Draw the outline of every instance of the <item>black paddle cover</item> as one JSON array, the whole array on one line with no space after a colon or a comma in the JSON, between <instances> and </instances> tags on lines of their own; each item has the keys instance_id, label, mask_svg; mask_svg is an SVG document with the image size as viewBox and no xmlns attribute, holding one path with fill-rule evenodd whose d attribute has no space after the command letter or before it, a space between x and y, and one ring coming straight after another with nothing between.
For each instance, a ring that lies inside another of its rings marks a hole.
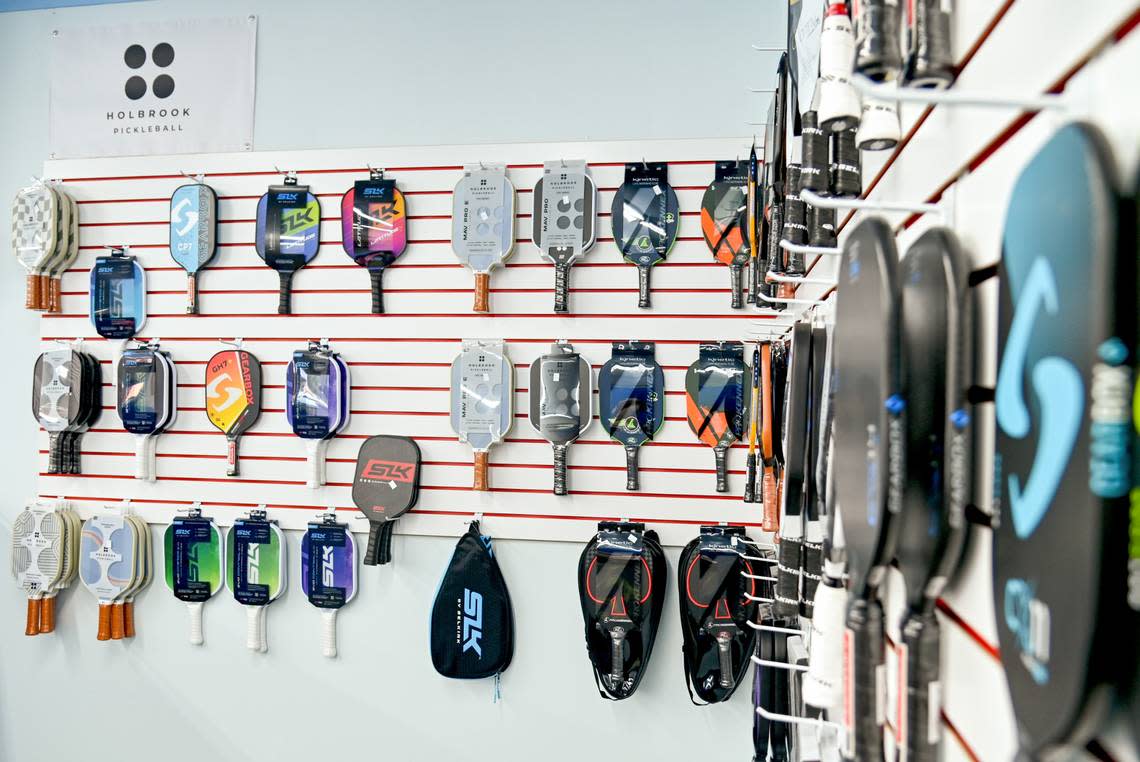
<instances>
[{"instance_id":1,"label":"black paddle cover","mask_svg":"<svg viewBox=\"0 0 1140 762\"><path fill-rule=\"evenodd\" d=\"M415 441L406 437L379 435L365 440L359 450L352 490L353 500L359 510L370 520L370 531L364 563L368 565L386 564L391 561L391 536L395 520L413 507L418 497L421 466L421 453Z\"/></svg>"},{"instance_id":2,"label":"black paddle cover","mask_svg":"<svg viewBox=\"0 0 1140 762\"><path fill-rule=\"evenodd\" d=\"M439 674L449 678L472 679L490 677L503 671L510 665L514 648L513 615L509 592L493 551L491 538L480 533L476 520L459 540L439 586L432 610L430 626L430 647L433 666Z\"/></svg>"},{"instance_id":3,"label":"black paddle cover","mask_svg":"<svg viewBox=\"0 0 1140 762\"><path fill-rule=\"evenodd\" d=\"M593 667L595 681L601 696L611 700L626 699L635 692L648 666L664 605L667 580L666 558L656 532L644 529L644 524L623 522L600 522L597 533L584 548L579 560L577 574L587 652ZM611 679L612 641L602 624L605 613L622 606L632 623L624 638L622 658L622 683L614 685ZM634 595L624 596L626 590L634 591Z\"/></svg>"}]
</instances>

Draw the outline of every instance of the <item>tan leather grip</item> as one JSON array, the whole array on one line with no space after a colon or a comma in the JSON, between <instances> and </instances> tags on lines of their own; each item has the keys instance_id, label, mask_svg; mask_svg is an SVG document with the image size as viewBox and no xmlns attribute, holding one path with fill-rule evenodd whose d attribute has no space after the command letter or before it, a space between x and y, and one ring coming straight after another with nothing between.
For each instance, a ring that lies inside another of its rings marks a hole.
<instances>
[{"instance_id":1,"label":"tan leather grip","mask_svg":"<svg viewBox=\"0 0 1140 762\"><path fill-rule=\"evenodd\" d=\"M485 313L489 312L489 273L475 273L474 307L474 311L480 313Z\"/></svg>"},{"instance_id":2,"label":"tan leather grip","mask_svg":"<svg viewBox=\"0 0 1140 762\"><path fill-rule=\"evenodd\" d=\"M100 604L99 608L98 629L97 639L101 641L111 640L111 604Z\"/></svg>"},{"instance_id":3,"label":"tan leather grip","mask_svg":"<svg viewBox=\"0 0 1140 762\"><path fill-rule=\"evenodd\" d=\"M55 606L56 596L44 597L39 618L39 631L42 633L50 633L55 631Z\"/></svg>"},{"instance_id":4,"label":"tan leather grip","mask_svg":"<svg viewBox=\"0 0 1140 762\"><path fill-rule=\"evenodd\" d=\"M772 467L765 467L763 475L763 513L762 530L774 533L779 530L779 504L777 500L777 492L775 476Z\"/></svg>"},{"instance_id":5,"label":"tan leather grip","mask_svg":"<svg viewBox=\"0 0 1140 762\"><path fill-rule=\"evenodd\" d=\"M26 278L26 295L25 308L34 310L38 308L38 285L36 280L36 276L32 274L28 274Z\"/></svg>"},{"instance_id":6,"label":"tan leather grip","mask_svg":"<svg viewBox=\"0 0 1140 762\"><path fill-rule=\"evenodd\" d=\"M60 313L62 309L62 300L61 279L58 277L51 277L46 279L47 289L50 295L48 308L51 313Z\"/></svg>"},{"instance_id":7,"label":"tan leather grip","mask_svg":"<svg viewBox=\"0 0 1140 762\"><path fill-rule=\"evenodd\" d=\"M111 611L110 616L110 638L113 640L121 640L124 636L124 619L123 604L119 603L115 603L110 607Z\"/></svg>"},{"instance_id":8,"label":"tan leather grip","mask_svg":"<svg viewBox=\"0 0 1140 762\"><path fill-rule=\"evenodd\" d=\"M124 632L124 637L131 638L135 637L134 614L134 601L128 601L123 604Z\"/></svg>"},{"instance_id":9,"label":"tan leather grip","mask_svg":"<svg viewBox=\"0 0 1140 762\"><path fill-rule=\"evenodd\" d=\"M32 598L28 598L27 605L27 618L25 636L33 636L39 634L39 627L40 599Z\"/></svg>"},{"instance_id":10,"label":"tan leather grip","mask_svg":"<svg viewBox=\"0 0 1140 762\"><path fill-rule=\"evenodd\" d=\"M489 489L488 480L489 458L489 452L485 451L476 451L474 454L474 478L473 489L477 491L486 491Z\"/></svg>"},{"instance_id":11,"label":"tan leather grip","mask_svg":"<svg viewBox=\"0 0 1140 762\"><path fill-rule=\"evenodd\" d=\"M47 296L44 276L40 274L36 274L32 276L35 283L34 287L36 304L35 309L42 310L47 308Z\"/></svg>"}]
</instances>

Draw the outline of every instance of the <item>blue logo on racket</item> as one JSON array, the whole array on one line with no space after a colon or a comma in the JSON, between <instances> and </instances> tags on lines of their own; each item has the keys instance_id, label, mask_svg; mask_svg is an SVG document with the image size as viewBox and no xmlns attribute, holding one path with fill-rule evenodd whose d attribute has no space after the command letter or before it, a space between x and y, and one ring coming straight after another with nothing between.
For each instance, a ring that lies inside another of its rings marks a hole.
<instances>
[{"instance_id":1,"label":"blue logo on racket","mask_svg":"<svg viewBox=\"0 0 1140 762\"><path fill-rule=\"evenodd\" d=\"M464 592L463 607L462 632L463 638L462 653L473 649L481 660L482 654L480 640L483 634L483 596L479 593L465 588Z\"/></svg>"},{"instance_id":2,"label":"blue logo on racket","mask_svg":"<svg viewBox=\"0 0 1140 762\"><path fill-rule=\"evenodd\" d=\"M1038 360L1031 369L1030 381L1039 404L1040 423L1033 465L1023 484L1018 474L1009 473L1007 480L1010 496L1010 514L1015 533L1021 540L1031 535L1037 528L1047 512L1063 477L1079 432L1084 403L1084 386L1078 369L1068 360L1053 355ZM1043 310L1051 316L1060 312L1055 276L1047 260L1039 257L1031 267L1016 304L1010 331L999 370L996 394L996 423L1006 435L1018 439L1028 436L1031 428L1031 416L1022 390L1028 351L1037 315Z\"/></svg>"}]
</instances>

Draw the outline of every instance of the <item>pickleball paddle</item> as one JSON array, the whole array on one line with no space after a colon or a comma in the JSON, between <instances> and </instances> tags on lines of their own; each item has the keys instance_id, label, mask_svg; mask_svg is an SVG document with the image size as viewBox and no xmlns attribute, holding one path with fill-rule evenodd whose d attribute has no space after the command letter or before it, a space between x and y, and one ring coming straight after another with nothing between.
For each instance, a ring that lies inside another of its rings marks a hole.
<instances>
[{"instance_id":1,"label":"pickleball paddle","mask_svg":"<svg viewBox=\"0 0 1140 762\"><path fill-rule=\"evenodd\" d=\"M79 546L82 523L75 512L68 508L66 502L58 500L47 506L58 517L62 534L60 542L60 564L58 577L44 586L40 613L38 633L49 633L55 631L55 604L58 593L71 585L77 575L79 559Z\"/></svg>"},{"instance_id":2,"label":"pickleball paddle","mask_svg":"<svg viewBox=\"0 0 1140 762\"><path fill-rule=\"evenodd\" d=\"M176 598L186 603L190 618L189 643L201 646L204 642L202 617L204 604L221 590L225 574L225 556L222 532L212 519L202 516L198 510L192 510L188 516L177 516L164 533L165 582Z\"/></svg>"},{"instance_id":3,"label":"pickleball paddle","mask_svg":"<svg viewBox=\"0 0 1140 762\"><path fill-rule=\"evenodd\" d=\"M784 413L785 419L783 449L786 455L786 467L782 473L784 486L781 492L777 578L774 612L777 617L792 618L798 616L802 581L804 521L807 492L805 485L807 452L811 353L811 325L800 320L793 327L788 372L787 403Z\"/></svg>"},{"instance_id":4,"label":"pickleball paddle","mask_svg":"<svg viewBox=\"0 0 1140 762\"><path fill-rule=\"evenodd\" d=\"M350 385L347 378L347 367L324 343L310 342L306 349L295 351L286 371L286 417L294 433L305 441L308 469L306 485L312 489L325 484L325 453L329 440L346 427L349 415L349 395Z\"/></svg>"},{"instance_id":5,"label":"pickleball paddle","mask_svg":"<svg viewBox=\"0 0 1140 762\"><path fill-rule=\"evenodd\" d=\"M227 442L227 476L236 476L240 474L239 459L239 438L256 423L261 411L262 376L260 362L250 352L240 349L218 351L206 364L205 377L205 405L207 417L211 424L225 435Z\"/></svg>"},{"instance_id":6,"label":"pickleball paddle","mask_svg":"<svg viewBox=\"0 0 1140 762\"><path fill-rule=\"evenodd\" d=\"M316 257L320 247L320 205L317 197L310 192L308 186L298 185L296 175L286 174L283 185L272 185L258 202L256 224L255 249L266 265L278 272L280 281L278 314L291 314L291 285L294 274Z\"/></svg>"},{"instance_id":7,"label":"pickleball paddle","mask_svg":"<svg viewBox=\"0 0 1140 762\"><path fill-rule=\"evenodd\" d=\"M715 166L715 178L705 190L701 205L701 226L704 239L715 260L729 267L731 280L731 308L738 309L743 308L744 290L744 270L752 257L747 232L748 215L747 206L747 176L748 170L746 162L732 161L718 161Z\"/></svg>"},{"instance_id":8,"label":"pickleball paddle","mask_svg":"<svg viewBox=\"0 0 1140 762\"><path fill-rule=\"evenodd\" d=\"M811 358L809 370L809 388L806 469L805 481L802 583L800 602L800 619L809 620L813 618L816 590L823 573L824 515L822 493L818 473L820 459L821 431L823 427L825 378L830 341L830 327L825 321L812 325Z\"/></svg>"},{"instance_id":9,"label":"pickleball paddle","mask_svg":"<svg viewBox=\"0 0 1140 762\"><path fill-rule=\"evenodd\" d=\"M40 182L35 183L18 191L12 205L12 252L26 272L26 308L37 310L46 309L48 305L42 294L41 280L44 267L56 251L57 239L61 234L58 224L58 198L47 184Z\"/></svg>"},{"instance_id":10,"label":"pickleball paddle","mask_svg":"<svg viewBox=\"0 0 1140 762\"><path fill-rule=\"evenodd\" d=\"M49 312L59 312L61 308L61 290L59 278L68 263L74 261L78 243L77 207L67 194L57 186L51 185L49 190L56 199L57 216L56 223L58 230L54 249L42 263L40 284L42 307Z\"/></svg>"},{"instance_id":11,"label":"pickleball paddle","mask_svg":"<svg viewBox=\"0 0 1140 762\"><path fill-rule=\"evenodd\" d=\"M651 307L650 271L653 266L665 260L676 241L680 220L680 211L676 193L668 182L668 165L663 162L625 164L625 180L615 194L611 207L611 220L614 239L625 261L638 267L639 280L639 308Z\"/></svg>"},{"instance_id":12,"label":"pickleball paddle","mask_svg":"<svg viewBox=\"0 0 1140 762\"><path fill-rule=\"evenodd\" d=\"M505 164L481 164L464 166L464 174L455 187L452 196L452 247L459 261L474 273L474 312L489 313L489 295L490 273L512 254L515 242L515 188L506 174Z\"/></svg>"},{"instance_id":13,"label":"pickleball paddle","mask_svg":"<svg viewBox=\"0 0 1140 762\"><path fill-rule=\"evenodd\" d=\"M169 235L169 247L172 258L187 274L187 314L198 314L198 274L215 255L217 246L217 195L211 187L201 182L181 186L173 192L170 202Z\"/></svg>"},{"instance_id":14,"label":"pickleball paddle","mask_svg":"<svg viewBox=\"0 0 1140 762\"><path fill-rule=\"evenodd\" d=\"M558 313L568 313L570 267L585 255L595 242L597 194L595 183L587 171L585 162L580 160L545 162L543 173L533 192L533 240L543 257L555 266L555 288L554 311Z\"/></svg>"},{"instance_id":15,"label":"pickleball paddle","mask_svg":"<svg viewBox=\"0 0 1140 762\"><path fill-rule=\"evenodd\" d=\"M384 314L382 279L384 270L395 262L407 247L407 215L405 198L393 179L385 179L383 170L372 169L368 180L357 181L342 197L341 211L342 244L345 251L357 265L367 268L371 280L372 314Z\"/></svg>"},{"instance_id":16,"label":"pickleball paddle","mask_svg":"<svg viewBox=\"0 0 1140 762\"><path fill-rule=\"evenodd\" d=\"M470 444L474 455L474 490L485 491L489 489L488 469L490 448L502 440L512 427L514 419L514 366L507 356L504 342L485 340L463 340L460 354L452 362L451 375L450 422L460 441Z\"/></svg>"},{"instance_id":17,"label":"pickleball paddle","mask_svg":"<svg viewBox=\"0 0 1140 762\"><path fill-rule=\"evenodd\" d=\"M598 381L600 422L611 438L623 446L626 456L626 490L639 490L638 452L641 446L655 437L665 421L665 386L663 369L655 360L655 344L651 342L612 342L611 357L600 370Z\"/></svg>"},{"instance_id":18,"label":"pickleball paddle","mask_svg":"<svg viewBox=\"0 0 1140 762\"><path fill-rule=\"evenodd\" d=\"M63 433L80 419L80 363L72 349L55 349L41 354L35 363L33 377L32 411L40 425L49 435L49 458L48 473L63 473Z\"/></svg>"},{"instance_id":19,"label":"pickleball paddle","mask_svg":"<svg viewBox=\"0 0 1140 762\"><path fill-rule=\"evenodd\" d=\"M357 588L357 569L354 539L346 524L337 522L334 514L325 514L317 521L309 523L301 541L301 582L303 591L310 603L322 612L322 651L324 656L334 659L337 655L336 618L339 610L354 598Z\"/></svg>"},{"instance_id":20,"label":"pickleball paddle","mask_svg":"<svg viewBox=\"0 0 1140 762\"><path fill-rule=\"evenodd\" d=\"M265 608L283 594L287 585L286 543L282 532L276 523L267 519L265 511L259 509L250 512L248 517L237 519L229 531L225 543L228 560L226 565L227 585L237 601L247 608L247 649L264 652L268 649L265 634Z\"/></svg>"},{"instance_id":21,"label":"pickleball paddle","mask_svg":"<svg viewBox=\"0 0 1140 762\"><path fill-rule=\"evenodd\" d=\"M136 463L135 478L151 481L155 479L153 440L167 428L172 421L177 403L174 370L162 353L154 343L124 351L117 365L117 410L125 430L136 436Z\"/></svg>"},{"instance_id":22,"label":"pickleball paddle","mask_svg":"<svg viewBox=\"0 0 1140 762\"><path fill-rule=\"evenodd\" d=\"M553 495L567 495L567 452L569 447L589 426L592 421L593 394L592 389L592 370L589 364L568 341L560 340L552 344L548 353L538 356L531 365L529 383L529 421L536 431L552 445L554 458Z\"/></svg>"},{"instance_id":23,"label":"pickleball paddle","mask_svg":"<svg viewBox=\"0 0 1140 762\"><path fill-rule=\"evenodd\" d=\"M129 339L141 330L147 319L146 304L146 276L145 271L134 256L127 254L127 247L112 247L110 254L96 258L95 263L90 272L89 317L99 335L109 339Z\"/></svg>"},{"instance_id":24,"label":"pickleball paddle","mask_svg":"<svg viewBox=\"0 0 1140 762\"><path fill-rule=\"evenodd\" d=\"M743 343L736 341L700 343L698 359L687 369L685 380L687 419L690 428L700 441L713 448L716 470L716 492L728 492L726 454L732 444L743 436L749 401L745 391L745 377L748 372L743 356Z\"/></svg>"},{"instance_id":25,"label":"pickleball paddle","mask_svg":"<svg viewBox=\"0 0 1140 762\"><path fill-rule=\"evenodd\" d=\"M121 631L113 634L112 619L112 607L134 581L138 540L135 528L121 513L108 512L91 517L84 522L81 540L79 574L85 586L97 600L99 607L97 640L110 640L116 634L122 637Z\"/></svg>"},{"instance_id":26,"label":"pickleball paddle","mask_svg":"<svg viewBox=\"0 0 1140 762\"><path fill-rule=\"evenodd\" d=\"M353 502L370 522L368 543L364 560L365 565L382 565L391 562L391 539L395 521L414 506L418 498L421 467L421 455L419 447L412 438L384 435L369 437L362 443L358 455L352 490Z\"/></svg>"},{"instance_id":27,"label":"pickleball paddle","mask_svg":"<svg viewBox=\"0 0 1140 762\"><path fill-rule=\"evenodd\" d=\"M135 526L135 533L138 543L135 557L136 561L135 577L130 587L124 591L121 608L123 626L122 630L124 638L133 638L135 634L134 600L140 592L148 586L153 575L153 560L149 528L141 518L132 514L127 514L126 519Z\"/></svg>"}]
</instances>

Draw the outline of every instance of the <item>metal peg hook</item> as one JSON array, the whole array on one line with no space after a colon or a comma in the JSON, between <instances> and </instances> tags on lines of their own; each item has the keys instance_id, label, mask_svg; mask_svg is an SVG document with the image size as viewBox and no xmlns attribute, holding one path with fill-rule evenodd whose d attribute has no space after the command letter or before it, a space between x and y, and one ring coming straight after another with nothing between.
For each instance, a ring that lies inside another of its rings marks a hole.
<instances>
[{"instance_id":1,"label":"metal peg hook","mask_svg":"<svg viewBox=\"0 0 1140 762\"><path fill-rule=\"evenodd\" d=\"M995 108L1009 108L1028 111L1063 110L1068 108L1069 104L1064 96L1058 95L1022 96L953 90L942 90L908 87L896 87L889 84L876 83L860 75L853 77L853 83L858 91L864 96L881 100L939 105L968 106Z\"/></svg>"},{"instance_id":2,"label":"metal peg hook","mask_svg":"<svg viewBox=\"0 0 1140 762\"><path fill-rule=\"evenodd\" d=\"M773 273L768 273L765 277L766 282L773 283L808 284L815 284L832 286L837 284L835 280L823 278L814 278L803 276L790 276Z\"/></svg>"},{"instance_id":3,"label":"metal peg hook","mask_svg":"<svg viewBox=\"0 0 1140 762\"><path fill-rule=\"evenodd\" d=\"M297 184L297 172L292 170L282 170L275 164L274 168L277 173L284 175L284 184L289 185L293 185Z\"/></svg>"},{"instance_id":4,"label":"metal peg hook","mask_svg":"<svg viewBox=\"0 0 1140 762\"><path fill-rule=\"evenodd\" d=\"M749 594L744 594L744 598L749 601L753 602L762 603L776 603L776 600L774 598L770 598L754 596Z\"/></svg>"},{"instance_id":5,"label":"metal peg hook","mask_svg":"<svg viewBox=\"0 0 1140 762\"><path fill-rule=\"evenodd\" d=\"M385 172L383 168L374 167L369 162L366 166L369 172L370 178L372 180L383 180ZM480 166L482 167L482 162L480 162Z\"/></svg>"},{"instance_id":6,"label":"metal peg hook","mask_svg":"<svg viewBox=\"0 0 1140 762\"><path fill-rule=\"evenodd\" d=\"M790 664L783 662L774 661L762 659L752 654L749 658L752 663L762 666L785 670L791 672L807 672L809 667L805 665ZM797 630L795 634L799 635L803 633Z\"/></svg>"},{"instance_id":7,"label":"metal peg hook","mask_svg":"<svg viewBox=\"0 0 1140 762\"><path fill-rule=\"evenodd\" d=\"M758 705L755 710L757 714L771 721L815 727L820 730L829 729L835 730L841 734L845 733L845 729L841 724L829 720L825 720L821 717L815 718L801 717L778 713L771 712Z\"/></svg>"},{"instance_id":8,"label":"metal peg hook","mask_svg":"<svg viewBox=\"0 0 1140 762\"><path fill-rule=\"evenodd\" d=\"M772 576L756 575L741 572L740 576L753 580L769 582L777 582L777 578ZM748 560L754 560L762 562L775 562L775 559L765 559L749 556L742 556L743 559Z\"/></svg>"},{"instance_id":9,"label":"metal peg hook","mask_svg":"<svg viewBox=\"0 0 1140 762\"><path fill-rule=\"evenodd\" d=\"M801 189L799 196L805 202L818 208L841 210L847 209L889 212L931 213L942 214L942 209L938 204L930 203L915 203L885 202L856 198L845 198L829 196L821 196L807 189Z\"/></svg>"},{"instance_id":10,"label":"metal peg hook","mask_svg":"<svg viewBox=\"0 0 1140 762\"><path fill-rule=\"evenodd\" d=\"M233 340L219 339L219 343L230 346L240 350L243 344L243 337L235 337Z\"/></svg>"},{"instance_id":11,"label":"metal peg hook","mask_svg":"<svg viewBox=\"0 0 1140 762\"><path fill-rule=\"evenodd\" d=\"M791 628L760 624L747 620L746 625L754 630L799 636L804 634L802 630L795 628Z\"/></svg>"},{"instance_id":12,"label":"metal peg hook","mask_svg":"<svg viewBox=\"0 0 1140 762\"><path fill-rule=\"evenodd\" d=\"M769 297L761 293L755 295L762 301L773 304L778 304L807 305L811 306L824 304L826 300L816 299L802 299L773 297Z\"/></svg>"},{"instance_id":13,"label":"metal peg hook","mask_svg":"<svg viewBox=\"0 0 1140 762\"><path fill-rule=\"evenodd\" d=\"M200 172L192 174L189 173L184 170L179 170L179 174L189 179L193 180L198 184L203 184L205 177L205 173Z\"/></svg>"},{"instance_id":14,"label":"metal peg hook","mask_svg":"<svg viewBox=\"0 0 1140 762\"><path fill-rule=\"evenodd\" d=\"M837 256L842 254L842 249L839 247L825 247L796 244L786 239L782 239L779 243L780 248L791 253L810 255L831 256Z\"/></svg>"},{"instance_id":15,"label":"metal peg hook","mask_svg":"<svg viewBox=\"0 0 1140 762\"><path fill-rule=\"evenodd\" d=\"M786 52L786 46L770 46L772 47L758 45L754 43L750 46L753 50L761 52Z\"/></svg>"}]
</instances>

